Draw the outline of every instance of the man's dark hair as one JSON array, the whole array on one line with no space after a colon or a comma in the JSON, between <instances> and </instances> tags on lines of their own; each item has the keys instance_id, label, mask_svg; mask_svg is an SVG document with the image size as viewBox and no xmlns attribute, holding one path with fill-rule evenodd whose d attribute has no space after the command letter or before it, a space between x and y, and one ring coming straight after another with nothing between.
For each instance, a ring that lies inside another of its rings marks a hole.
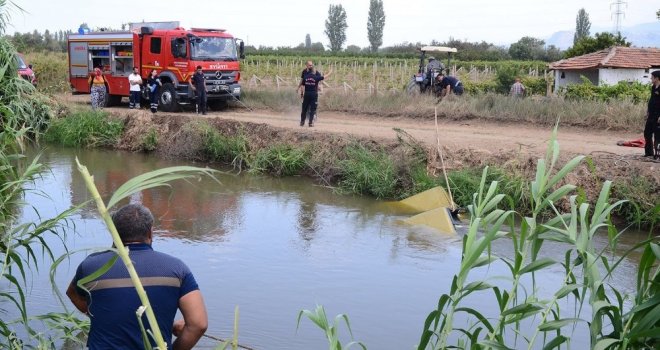
<instances>
[{"instance_id":1,"label":"man's dark hair","mask_svg":"<svg viewBox=\"0 0 660 350\"><path fill-rule=\"evenodd\" d=\"M149 209L139 204L129 204L122 207L112 215L112 220L118 232L122 242L145 242L151 231L154 219Z\"/></svg>"},{"instance_id":2,"label":"man's dark hair","mask_svg":"<svg viewBox=\"0 0 660 350\"><path fill-rule=\"evenodd\" d=\"M652 76L656 78L659 78L660 80L660 70L655 70L657 71L652 72Z\"/></svg>"}]
</instances>

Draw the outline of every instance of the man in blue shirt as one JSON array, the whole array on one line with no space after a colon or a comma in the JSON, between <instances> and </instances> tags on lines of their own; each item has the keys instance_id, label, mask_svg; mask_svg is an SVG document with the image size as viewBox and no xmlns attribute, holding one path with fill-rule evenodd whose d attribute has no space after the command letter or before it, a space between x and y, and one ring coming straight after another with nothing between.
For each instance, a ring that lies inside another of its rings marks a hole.
<instances>
[{"instance_id":1,"label":"man in blue shirt","mask_svg":"<svg viewBox=\"0 0 660 350\"><path fill-rule=\"evenodd\" d=\"M151 246L153 217L150 211L144 206L136 204L129 204L119 209L112 217L113 221L147 293L160 330L170 350L192 349L207 329L208 321L203 299L194 277L188 267L180 260L166 254L154 251ZM89 316L91 324L87 345L90 350L121 349L144 349L143 341L136 313L141 304L138 294L132 283L127 270L121 260L117 260L109 270L96 279L87 283L81 288L77 282L98 270L116 254L112 250L89 255L78 267L75 275L67 290L67 295L78 310ZM177 309L181 311L184 320L174 321ZM141 318L146 329L151 329L144 314ZM172 344L172 335L176 335L176 339Z\"/></svg>"},{"instance_id":2,"label":"man in blue shirt","mask_svg":"<svg viewBox=\"0 0 660 350\"><path fill-rule=\"evenodd\" d=\"M298 89L301 98L303 98L300 126L304 126L308 109L309 109L309 127L313 127L314 118L318 104L318 85L324 78L322 74L314 69L313 62L311 61L307 61L306 68L301 75L301 81L298 87Z\"/></svg>"},{"instance_id":3,"label":"man in blue shirt","mask_svg":"<svg viewBox=\"0 0 660 350\"><path fill-rule=\"evenodd\" d=\"M462 95L464 91L463 86L460 80L455 77L451 76L445 76L442 72L435 78L439 81L438 85L438 89L437 93L439 97L443 97L448 95L452 93L456 95Z\"/></svg>"},{"instance_id":4,"label":"man in blue shirt","mask_svg":"<svg viewBox=\"0 0 660 350\"><path fill-rule=\"evenodd\" d=\"M197 114L207 115L207 93L206 78L203 72L201 64L196 67L196 71L191 78L189 83L190 87L195 95L196 99L197 107Z\"/></svg>"}]
</instances>

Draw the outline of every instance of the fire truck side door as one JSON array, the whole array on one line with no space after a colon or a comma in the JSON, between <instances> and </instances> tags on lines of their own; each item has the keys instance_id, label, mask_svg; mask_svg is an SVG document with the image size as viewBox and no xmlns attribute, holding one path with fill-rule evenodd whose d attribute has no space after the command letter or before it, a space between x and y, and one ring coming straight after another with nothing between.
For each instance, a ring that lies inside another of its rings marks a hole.
<instances>
[{"instance_id":1,"label":"fire truck side door","mask_svg":"<svg viewBox=\"0 0 660 350\"><path fill-rule=\"evenodd\" d=\"M69 47L70 67L71 77L87 77L92 68L91 65L91 61L88 55L88 42L71 42Z\"/></svg>"},{"instance_id":2,"label":"fire truck side door","mask_svg":"<svg viewBox=\"0 0 660 350\"><path fill-rule=\"evenodd\" d=\"M147 42L148 48L146 53L143 53L143 68L146 68L142 75L146 77L153 68L159 71L159 72L167 68L167 64L163 58L164 46L164 38L160 36L149 36Z\"/></svg>"}]
</instances>

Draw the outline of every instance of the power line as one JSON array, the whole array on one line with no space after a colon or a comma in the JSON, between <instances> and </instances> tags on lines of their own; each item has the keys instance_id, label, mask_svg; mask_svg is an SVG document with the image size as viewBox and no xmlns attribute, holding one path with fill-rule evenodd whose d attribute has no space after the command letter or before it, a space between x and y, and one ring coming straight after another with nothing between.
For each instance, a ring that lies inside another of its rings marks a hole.
<instances>
[{"instance_id":1,"label":"power line","mask_svg":"<svg viewBox=\"0 0 660 350\"><path fill-rule=\"evenodd\" d=\"M622 19L625 18L625 10L627 7L627 2L622 0L616 0L610 4L610 8L612 12L612 16L615 22L614 29L614 34L620 33L621 31Z\"/></svg>"}]
</instances>

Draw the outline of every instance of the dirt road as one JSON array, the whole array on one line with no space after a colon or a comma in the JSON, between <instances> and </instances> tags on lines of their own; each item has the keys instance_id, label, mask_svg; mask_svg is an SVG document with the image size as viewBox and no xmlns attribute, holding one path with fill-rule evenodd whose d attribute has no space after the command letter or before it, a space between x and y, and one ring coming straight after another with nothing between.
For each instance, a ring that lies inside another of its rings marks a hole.
<instances>
[{"instance_id":1,"label":"dirt road","mask_svg":"<svg viewBox=\"0 0 660 350\"><path fill-rule=\"evenodd\" d=\"M380 139L395 139L397 134L392 128L400 128L419 140L431 146L436 144L436 131L433 115L425 119L401 117L382 117L321 111L314 127L299 127L299 109L293 109L287 113L264 110L249 111L240 107L233 107L221 112L209 112L206 118L220 118L246 122L267 124L275 127L297 130L307 133L330 133ZM453 120L439 119L438 124L440 143L450 149L470 149L494 154L513 151L538 155L544 154L547 141L551 135L552 128L547 126L536 126L529 124L497 123L475 119L462 122ZM558 137L562 153L591 155L596 154L625 158L628 163L642 160L643 149L617 146L616 142L620 140L632 140L642 137L641 133L601 130L596 126L591 130L580 128L560 126ZM82 105L88 104L88 95L73 96L69 95L62 95L63 99L71 103ZM108 109L123 114L130 112L125 105ZM660 165L660 162L645 162L651 167ZM182 112L178 115L194 115L189 112ZM640 119L640 128L644 125ZM158 112L160 116L166 113Z\"/></svg>"},{"instance_id":2,"label":"dirt road","mask_svg":"<svg viewBox=\"0 0 660 350\"><path fill-rule=\"evenodd\" d=\"M295 112L285 114L266 111L250 111L232 109L224 112L210 113L206 117L216 117L256 123L264 123L277 127L299 129L304 132L325 132L379 138L396 138L393 128L401 128L416 138L430 145L436 145L436 131L433 115L427 119L393 118L382 118L361 115L357 116L331 112L321 112L314 127L299 127L299 115ZM493 123L476 120L469 120L462 122L439 120L438 124L440 143L449 148L470 148L489 151L495 153L499 151L523 150L532 153L541 153L545 151L546 143L551 134L551 128L546 126L538 127L529 125ZM558 138L562 150L572 153L589 154L596 151L613 153L619 155L635 155L644 154L642 149L617 146L615 141L635 139L641 137L641 133L617 132L598 130L594 131L575 128L560 128Z\"/></svg>"}]
</instances>

